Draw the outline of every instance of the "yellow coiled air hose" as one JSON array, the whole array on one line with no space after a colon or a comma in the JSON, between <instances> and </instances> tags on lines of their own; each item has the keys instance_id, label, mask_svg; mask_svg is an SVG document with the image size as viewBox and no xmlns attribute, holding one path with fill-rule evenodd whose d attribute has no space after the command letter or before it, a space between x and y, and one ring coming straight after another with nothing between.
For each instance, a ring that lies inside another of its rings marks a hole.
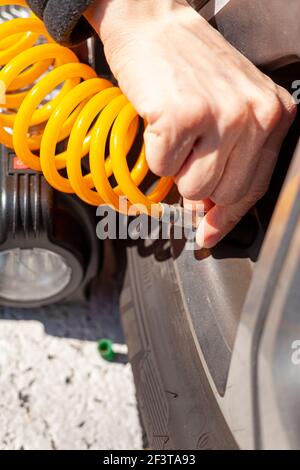
<instances>
[{"instance_id":1,"label":"yellow coiled air hose","mask_svg":"<svg viewBox=\"0 0 300 470\"><path fill-rule=\"evenodd\" d=\"M35 170L42 171L49 184L59 191L76 194L85 202L94 205L108 204L119 210L119 196L123 195L127 197L123 212L128 212L129 208L144 207L143 212L161 215L164 205L160 203L168 194L173 184L173 179L165 177L160 179L150 194L144 195L139 188L149 171L143 147L131 172L128 167L127 154L135 140L138 129L139 119L136 111L119 89L106 80L98 77L94 70L87 65L80 63L75 54L69 49L59 45L50 38L40 20L31 13L28 18L16 18L0 25L0 105L2 109L0 121L0 142L7 147L14 149L17 156L29 167ZM25 6L24 0L0 0L0 5L14 5ZM89 174L83 174L82 158L89 155ZM66 141L68 139L66 151L57 154L57 143ZM108 179L113 175L118 185L113 187ZM46 43L34 45L41 36L45 39ZM106 156L107 141L109 138L109 156ZM67 177L63 176L61 170L66 169ZM51 98L55 89L56 97Z\"/></svg>"}]
</instances>

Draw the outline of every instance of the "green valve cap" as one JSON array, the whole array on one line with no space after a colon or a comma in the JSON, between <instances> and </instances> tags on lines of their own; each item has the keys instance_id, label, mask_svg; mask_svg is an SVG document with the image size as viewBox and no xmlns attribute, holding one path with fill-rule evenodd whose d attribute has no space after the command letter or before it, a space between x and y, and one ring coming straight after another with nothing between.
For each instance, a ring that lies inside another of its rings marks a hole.
<instances>
[{"instance_id":1,"label":"green valve cap","mask_svg":"<svg viewBox=\"0 0 300 470\"><path fill-rule=\"evenodd\" d=\"M98 343L98 349L100 353L102 358L110 362L114 361L116 355L113 349L113 343L111 340L107 339L101 339Z\"/></svg>"}]
</instances>

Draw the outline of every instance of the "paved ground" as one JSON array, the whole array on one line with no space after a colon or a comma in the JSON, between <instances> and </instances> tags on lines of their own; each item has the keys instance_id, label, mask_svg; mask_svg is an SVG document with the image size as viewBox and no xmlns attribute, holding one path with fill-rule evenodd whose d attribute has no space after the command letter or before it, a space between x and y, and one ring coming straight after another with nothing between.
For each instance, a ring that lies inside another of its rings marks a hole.
<instances>
[{"instance_id":1,"label":"paved ground","mask_svg":"<svg viewBox=\"0 0 300 470\"><path fill-rule=\"evenodd\" d=\"M141 434L137 414L131 368L126 362L126 355L120 354L116 363L111 364L102 360L97 351L97 339L110 336L119 346L120 352L126 352L119 323L116 304L118 293L112 277L106 275L106 281L97 290L97 295L90 306L73 308L64 306L39 309L35 311L0 309L0 449L141 449Z\"/></svg>"}]
</instances>

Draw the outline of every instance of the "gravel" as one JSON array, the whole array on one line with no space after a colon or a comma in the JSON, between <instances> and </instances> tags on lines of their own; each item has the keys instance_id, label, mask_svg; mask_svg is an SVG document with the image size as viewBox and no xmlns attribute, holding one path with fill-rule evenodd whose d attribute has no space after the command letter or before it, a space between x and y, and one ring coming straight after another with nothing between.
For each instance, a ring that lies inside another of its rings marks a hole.
<instances>
[{"instance_id":1,"label":"gravel","mask_svg":"<svg viewBox=\"0 0 300 470\"><path fill-rule=\"evenodd\" d=\"M32 310L0 308L0 437L1 449L30 449L34 450L47 449L74 449L78 450L95 449L142 449L142 440L135 398L135 393L131 368L127 361L126 350L118 316L117 306L118 291L111 271L97 286L93 301L87 305L73 306L54 306ZM97 340L107 337L114 341L119 352L114 363L108 363L101 358L97 350Z\"/></svg>"}]
</instances>

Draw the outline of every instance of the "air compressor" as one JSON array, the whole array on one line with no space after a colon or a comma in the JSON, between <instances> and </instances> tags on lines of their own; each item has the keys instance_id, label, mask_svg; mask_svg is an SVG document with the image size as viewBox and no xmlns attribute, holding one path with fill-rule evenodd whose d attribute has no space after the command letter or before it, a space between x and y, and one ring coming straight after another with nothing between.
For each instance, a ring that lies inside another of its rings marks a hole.
<instances>
[{"instance_id":1,"label":"air compressor","mask_svg":"<svg viewBox=\"0 0 300 470\"><path fill-rule=\"evenodd\" d=\"M57 191L50 186L41 172L31 168L18 157L14 149L2 144L0 148L0 305L30 308L57 302L84 302L88 300L91 284L101 269L102 257L102 245L97 238L95 230L96 220L94 210L75 196ZM5 1L0 8L0 26L16 19L26 20L30 14L24 3L16 1ZM24 34L14 36L12 43L19 43L24 40ZM31 33L26 33L25 38L29 37ZM2 44L1 51L7 46Z\"/></svg>"}]
</instances>

